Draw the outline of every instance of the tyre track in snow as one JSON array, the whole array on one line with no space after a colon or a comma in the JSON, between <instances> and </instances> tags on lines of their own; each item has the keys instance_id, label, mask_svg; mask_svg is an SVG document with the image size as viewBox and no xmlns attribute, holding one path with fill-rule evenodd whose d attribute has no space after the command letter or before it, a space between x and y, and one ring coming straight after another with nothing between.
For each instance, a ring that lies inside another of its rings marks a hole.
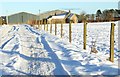
<instances>
[{"instance_id":1,"label":"tyre track in snow","mask_svg":"<svg viewBox=\"0 0 120 77\"><path fill-rule=\"evenodd\" d=\"M31 57L30 56L26 56L24 52L23 54L23 49L22 51L23 45L25 49L24 43L22 46L22 43L25 42L20 39L24 39L26 38L22 38L22 34L21 34L23 29L21 29L23 27L18 26L20 27L21 30L19 31L18 32L19 28L16 28L16 26L12 26L14 27L9 31L8 32L6 35L6 36L3 37L3 39L8 35L7 39L6 40L2 45L1 48L3 50L1 50L4 54L9 55L10 55L10 59L8 63L5 63L5 67L2 69L6 69L10 71L5 71L11 73L12 75L12 72L19 74L29 74L29 73L25 71L25 73L23 70L15 68L17 67L15 66L18 61L16 60L19 60L21 58L26 58L29 62L33 62L33 60L34 59L37 60L38 60L40 59L35 59L37 58L33 57L33 59ZM26 39L27 40L31 40L32 35L31 37L28 33L28 35L24 35L24 33L23 36L25 36L27 38L29 37L31 39ZM6 50L6 47L9 47L9 46L13 48L12 49ZM15 38L18 38L18 41L12 42L11 41L15 40ZM19 48L20 51L15 51L17 47L18 48ZM21 44L17 46L17 42ZM13 44L14 43L16 44L13 46L10 45ZM32 53L29 55L34 55ZM30 41L27 42L30 43ZM5 46L5 49L2 48L4 48ZM3 61L2 64L4 63ZM33 70L28 70L31 71ZM11 44L9 43L11 42ZM26 47L27 49L27 46Z\"/></svg>"},{"instance_id":2,"label":"tyre track in snow","mask_svg":"<svg viewBox=\"0 0 120 77\"><path fill-rule=\"evenodd\" d=\"M1 40L0 38L1 42L0 41L1 44L0 48L3 49L4 49L5 46L15 38L18 38L16 37L17 31L20 29L18 27L14 26L8 26L8 27L7 31L6 29L3 29L3 31L0 31L4 33L3 36L1 33Z\"/></svg>"},{"instance_id":3,"label":"tyre track in snow","mask_svg":"<svg viewBox=\"0 0 120 77\"><path fill-rule=\"evenodd\" d=\"M6 44L12 40L15 36L14 36L5 42L4 41L4 45L3 43L2 46L0 48L3 49Z\"/></svg>"},{"instance_id":4,"label":"tyre track in snow","mask_svg":"<svg viewBox=\"0 0 120 77\"><path fill-rule=\"evenodd\" d=\"M2 64L2 69L1 67L2 71L4 71L3 75L4 74L10 74L8 73L13 74L14 71L14 74L18 72L19 71L19 73L23 73L21 72L18 70L14 69L13 64L14 66L14 62L15 64L17 60L17 54L20 52L16 50L19 49L19 40L20 42L19 37L17 30L18 32L19 28L20 27L14 26L10 27L12 26L8 26L8 32L5 32L4 36L2 38L3 44L1 46L1 50L0 51L3 53L0 53L4 55L4 57L10 57L5 59L6 60L1 60ZM4 29L3 30L4 32Z\"/></svg>"},{"instance_id":5,"label":"tyre track in snow","mask_svg":"<svg viewBox=\"0 0 120 77\"><path fill-rule=\"evenodd\" d=\"M59 61L59 59L55 53L51 50L49 49L51 49L47 43L47 42L43 36L39 37L36 38L37 43L43 45L42 48L42 50L40 51L35 50L37 49L33 49L33 51L31 55L33 57L34 56L36 58L42 57L44 61L37 62L36 60L32 60L32 62L30 62L30 70L33 70L31 71L33 72L30 71L30 74L34 74L34 72L38 72L38 74L43 75L68 75L68 74L63 67ZM40 34L35 31L27 26L26 25L27 28L26 29L31 32L31 33L39 36ZM36 70L37 67L38 70ZM39 54L40 53L42 54Z\"/></svg>"},{"instance_id":6,"label":"tyre track in snow","mask_svg":"<svg viewBox=\"0 0 120 77\"><path fill-rule=\"evenodd\" d=\"M41 42L42 42L44 46L44 50L45 49L49 52L49 56L50 55L52 60L55 64L56 68L55 67L54 73L57 75L70 75L68 73L64 68L59 60L58 56L53 52L46 40L44 36L41 37Z\"/></svg>"},{"instance_id":7,"label":"tyre track in snow","mask_svg":"<svg viewBox=\"0 0 120 77\"><path fill-rule=\"evenodd\" d=\"M23 25L21 29L20 27L20 33L19 31L20 35L20 41L21 39L20 43L21 49L20 54L23 54L20 56L19 57L20 60L17 60L19 61L15 64L15 68L16 68L23 71L24 72L30 75L50 75L54 74L51 72L53 71L55 67L54 66L54 62L53 64L48 56L48 55L47 51L44 50L41 44L41 43L38 42L38 37L40 37L32 32L30 32L27 28L29 27L24 26ZM16 66L19 64L20 64L23 63L25 64L19 65L19 67ZM20 61L21 59L23 61Z\"/></svg>"},{"instance_id":8,"label":"tyre track in snow","mask_svg":"<svg viewBox=\"0 0 120 77\"><path fill-rule=\"evenodd\" d=\"M57 56L54 52L50 51L49 52L50 48L47 43L44 37L41 37L41 35L31 28L31 27L23 25L19 25L18 27L17 25L17 29L14 25L13 29L10 30L7 35L9 35L8 38L11 38L6 41L8 42L5 42L2 48L5 48L11 46L9 47L13 47L11 49L7 50L7 51L3 49L3 52L6 54L13 55L11 56L10 57L10 61L7 63L6 64L4 68L2 68L10 71L8 72L9 71L5 71L14 75L16 74L17 75L68 75L68 74L64 69L59 61L58 57ZM19 51L16 51L17 50Z\"/></svg>"}]
</instances>

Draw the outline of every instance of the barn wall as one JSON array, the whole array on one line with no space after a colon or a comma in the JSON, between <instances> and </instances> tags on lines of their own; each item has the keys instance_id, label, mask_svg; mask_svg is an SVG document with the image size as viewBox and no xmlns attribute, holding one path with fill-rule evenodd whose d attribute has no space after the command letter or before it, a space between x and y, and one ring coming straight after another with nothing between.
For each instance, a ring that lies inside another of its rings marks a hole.
<instances>
[{"instance_id":1,"label":"barn wall","mask_svg":"<svg viewBox=\"0 0 120 77\"><path fill-rule=\"evenodd\" d=\"M20 18L22 18L22 14L13 14L15 15L8 16L8 24L15 24L22 23L22 19Z\"/></svg>"},{"instance_id":2,"label":"barn wall","mask_svg":"<svg viewBox=\"0 0 120 77\"><path fill-rule=\"evenodd\" d=\"M30 20L36 20L37 19L37 15L34 15L29 13L21 12L22 13L18 13L13 15L8 16L8 24L21 24L26 23Z\"/></svg>"}]
</instances>

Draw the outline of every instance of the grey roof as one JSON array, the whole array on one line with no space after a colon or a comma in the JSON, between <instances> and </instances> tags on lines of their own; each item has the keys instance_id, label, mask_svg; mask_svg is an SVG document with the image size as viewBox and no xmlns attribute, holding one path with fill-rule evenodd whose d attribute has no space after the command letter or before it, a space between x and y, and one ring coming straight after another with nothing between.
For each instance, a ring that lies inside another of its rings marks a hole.
<instances>
[{"instance_id":1,"label":"grey roof","mask_svg":"<svg viewBox=\"0 0 120 77\"><path fill-rule=\"evenodd\" d=\"M62 16L63 15L67 16L69 13L70 12L64 12L66 13L56 14L57 17L58 16ZM70 13L70 14L67 18L69 19L75 14L71 13ZM55 15L51 15L46 18L47 19L48 19L52 17L53 16L55 16Z\"/></svg>"},{"instance_id":2,"label":"grey roof","mask_svg":"<svg viewBox=\"0 0 120 77\"><path fill-rule=\"evenodd\" d=\"M61 14L66 13L66 11L60 10L51 10L53 11L48 11L40 14L39 17L40 20L47 18L49 18L49 16L54 16L56 12L57 15Z\"/></svg>"},{"instance_id":3,"label":"grey roof","mask_svg":"<svg viewBox=\"0 0 120 77\"><path fill-rule=\"evenodd\" d=\"M59 16L66 15L70 12L66 12L64 13L58 14L55 16Z\"/></svg>"},{"instance_id":4,"label":"grey roof","mask_svg":"<svg viewBox=\"0 0 120 77\"><path fill-rule=\"evenodd\" d=\"M25 12L19 12L14 14L8 15L10 16L23 13L30 14L36 16L38 15L36 15L31 13Z\"/></svg>"}]
</instances>

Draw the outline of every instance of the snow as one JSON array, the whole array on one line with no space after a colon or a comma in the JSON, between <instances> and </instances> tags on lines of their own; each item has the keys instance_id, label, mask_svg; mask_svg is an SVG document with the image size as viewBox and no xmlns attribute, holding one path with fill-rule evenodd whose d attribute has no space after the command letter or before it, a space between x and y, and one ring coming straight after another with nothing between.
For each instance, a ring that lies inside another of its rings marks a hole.
<instances>
[{"instance_id":1,"label":"snow","mask_svg":"<svg viewBox=\"0 0 120 77\"><path fill-rule=\"evenodd\" d=\"M64 19L66 15L59 15L57 16L52 16L52 17L47 20L50 21L53 19Z\"/></svg>"},{"instance_id":2,"label":"snow","mask_svg":"<svg viewBox=\"0 0 120 77\"><path fill-rule=\"evenodd\" d=\"M65 17L65 15L62 15L58 16L52 16L52 19L64 19Z\"/></svg>"},{"instance_id":3,"label":"snow","mask_svg":"<svg viewBox=\"0 0 120 77\"><path fill-rule=\"evenodd\" d=\"M69 29L69 24L64 24L63 29L63 38L60 38L60 24L57 24L57 36L54 36L54 24L53 27L53 31L51 35L49 31L48 32L42 31L44 30L35 29L35 27L31 27L31 26L26 24L20 25L4 25L0 26L0 75L116 75L120 74L120 69L118 66L119 57L118 42L118 22L113 22L116 24L115 29L115 47L114 51L115 51L114 59L114 63L108 61L109 55L110 50L109 49L110 43L109 45L110 32L110 28L111 22L104 22L100 23L88 23L87 26L87 50L83 50L83 23L73 24L72 25L72 43L69 43L68 37ZM90 55L91 47L91 43L92 41L96 41L96 48L98 51L98 53L91 53ZM41 29L44 29L44 25L43 28Z\"/></svg>"}]
</instances>

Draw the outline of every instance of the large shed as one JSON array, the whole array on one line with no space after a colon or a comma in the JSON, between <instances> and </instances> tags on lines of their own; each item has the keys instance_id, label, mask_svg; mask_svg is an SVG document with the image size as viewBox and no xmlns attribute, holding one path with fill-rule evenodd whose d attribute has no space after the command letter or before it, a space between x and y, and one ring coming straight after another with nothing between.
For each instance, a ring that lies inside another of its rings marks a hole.
<instances>
[{"instance_id":1,"label":"large shed","mask_svg":"<svg viewBox=\"0 0 120 77\"><path fill-rule=\"evenodd\" d=\"M39 17L37 15L29 13L24 12L20 12L20 13L13 14L8 16L8 24L20 24L29 23L27 22L35 20Z\"/></svg>"}]
</instances>

